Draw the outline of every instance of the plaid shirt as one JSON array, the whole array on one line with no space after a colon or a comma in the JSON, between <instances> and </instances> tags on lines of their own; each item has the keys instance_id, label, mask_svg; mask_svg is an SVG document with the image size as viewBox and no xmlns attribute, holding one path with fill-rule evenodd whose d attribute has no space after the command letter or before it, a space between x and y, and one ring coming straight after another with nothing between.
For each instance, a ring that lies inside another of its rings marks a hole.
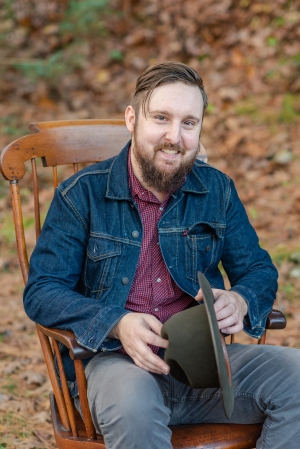
<instances>
[{"instance_id":1,"label":"plaid shirt","mask_svg":"<svg viewBox=\"0 0 300 449\"><path fill-rule=\"evenodd\" d=\"M193 301L193 298L182 291L173 280L164 262L159 245L158 230L158 223L170 198L170 194L168 194L164 201L160 202L153 193L143 187L133 172L130 159L130 153L129 151L128 164L128 174L129 186L134 200L138 208L142 220L143 228L143 236L141 250L134 278L125 307L127 309L135 312L151 314L163 323L174 314L187 308L189 304ZM153 352L157 353L159 348L151 346ZM120 350L125 353L124 349Z\"/></svg>"}]
</instances>

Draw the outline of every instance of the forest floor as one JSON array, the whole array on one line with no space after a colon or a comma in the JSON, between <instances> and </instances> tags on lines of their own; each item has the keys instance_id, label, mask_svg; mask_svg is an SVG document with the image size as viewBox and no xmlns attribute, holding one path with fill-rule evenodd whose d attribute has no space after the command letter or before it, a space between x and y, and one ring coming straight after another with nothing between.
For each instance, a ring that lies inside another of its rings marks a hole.
<instances>
[{"instance_id":1,"label":"forest floor","mask_svg":"<svg viewBox=\"0 0 300 449\"><path fill-rule=\"evenodd\" d=\"M0 1L0 148L28 132L27 127L31 121L96 118L122 118L125 107L129 104L136 78L148 65L165 60L179 60L192 66L203 76L209 99L209 106L204 120L201 140L207 150L209 162L232 177L263 247L269 251L279 272L279 289L275 305L287 318L286 330L268 331L267 344L300 348L300 83L299 79L300 57L300 1L221 0L217 2L186 0L126 0L99 1L19 0L4 2ZM8 185L0 178L0 449L34 449L55 448L50 415L48 395L51 389L34 325L25 314L22 303L23 282L17 260ZM32 212L30 176L24 179L24 216ZM47 179L46 175L43 184L43 202L48 206L52 193L44 187ZM30 248L35 243L30 219L27 234ZM252 340L241 332L236 339L244 344Z\"/></svg>"}]
</instances>

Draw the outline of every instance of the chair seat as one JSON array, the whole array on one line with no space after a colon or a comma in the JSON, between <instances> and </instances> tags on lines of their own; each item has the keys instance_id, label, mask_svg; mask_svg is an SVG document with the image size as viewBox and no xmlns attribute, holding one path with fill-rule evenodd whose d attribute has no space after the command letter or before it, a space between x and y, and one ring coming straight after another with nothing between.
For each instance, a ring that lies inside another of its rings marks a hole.
<instances>
[{"instance_id":1,"label":"chair seat","mask_svg":"<svg viewBox=\"0 0 300 449\"><path fill-rule=\"evenodd\" d=\"M257 439L261 436L262 424L237 424L206 424L190 425L172 426L172 444L174 449L250 449L255 448ZM82 448L95 449L105 449L104 441L102 436L97 434L97 440L93 441L89 440L85 437L85 431L84 424L78 412L76 410L76 423L78 431L78 437L73 437L71 431L68 431L63 428L53 394L51 392L50 396L51 410L56 441L58 448L63 449L78 449Z\"/></svg>"}]
</instances>

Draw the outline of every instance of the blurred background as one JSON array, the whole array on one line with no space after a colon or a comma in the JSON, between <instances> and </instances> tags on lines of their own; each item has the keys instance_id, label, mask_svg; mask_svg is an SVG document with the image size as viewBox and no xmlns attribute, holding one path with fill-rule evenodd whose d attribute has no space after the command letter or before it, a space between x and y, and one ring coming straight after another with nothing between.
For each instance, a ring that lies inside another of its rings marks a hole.
<instances>
[{"instance_id":1,"label":"blurred background","mask_svg":"<svg viewBox=\"0 0 300 449\"><path fill-rule=\"evenodd\" d=\"M273 331L268 334L267 343L300 347L300 94L300 0L197 0L0 0L0 151L10 142L27 133L29 122L51 120L101 118L123 118L125 108L130 103L136 79L143 70L153 63L168 60L181 61L195 68L204 80L209 102L201 139L207 151L209 162L232 177L263 247L269 251L279 271L279 291L275 306L287 314L288 328L284 331ZM50 388L33 325L26 317L22 308L22 281L16 257L12 217L7 183L0 177L0 448L54 448L48 409L48 392ZM32 209L30 185L24 193L25 211ZM45 190L45 205L49 205L50 197ZM241 335L241 341L248 342L247 337ZM32 223L28 220L29 236Z\"/></svg>"}]
</instances>

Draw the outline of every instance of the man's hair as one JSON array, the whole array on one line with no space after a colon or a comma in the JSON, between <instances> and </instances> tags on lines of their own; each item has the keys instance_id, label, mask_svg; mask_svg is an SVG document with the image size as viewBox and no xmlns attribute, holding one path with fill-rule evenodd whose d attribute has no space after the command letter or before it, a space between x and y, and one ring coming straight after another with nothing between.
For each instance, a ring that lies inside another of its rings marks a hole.
<instances>
[{"instance_id":1,"label":"man's hair","mask_svg":"<svg viewBox=\"0 0 300 449\"><path fill-rule=\"evenodd\" d=\"M133 97L132 104L137 117L140 111L140 107L142 106L142 112L146 117L146 109L155 88L164 84L179 82L189 85L198 87L202 95L204 107L203 108L203 113L207 107L208 101L202 79L196 71L183 63L170 61L172 62L164 62L151 66L142 73L138 78L136 84L136 89Z\"/></svg>"}]
</instances>

